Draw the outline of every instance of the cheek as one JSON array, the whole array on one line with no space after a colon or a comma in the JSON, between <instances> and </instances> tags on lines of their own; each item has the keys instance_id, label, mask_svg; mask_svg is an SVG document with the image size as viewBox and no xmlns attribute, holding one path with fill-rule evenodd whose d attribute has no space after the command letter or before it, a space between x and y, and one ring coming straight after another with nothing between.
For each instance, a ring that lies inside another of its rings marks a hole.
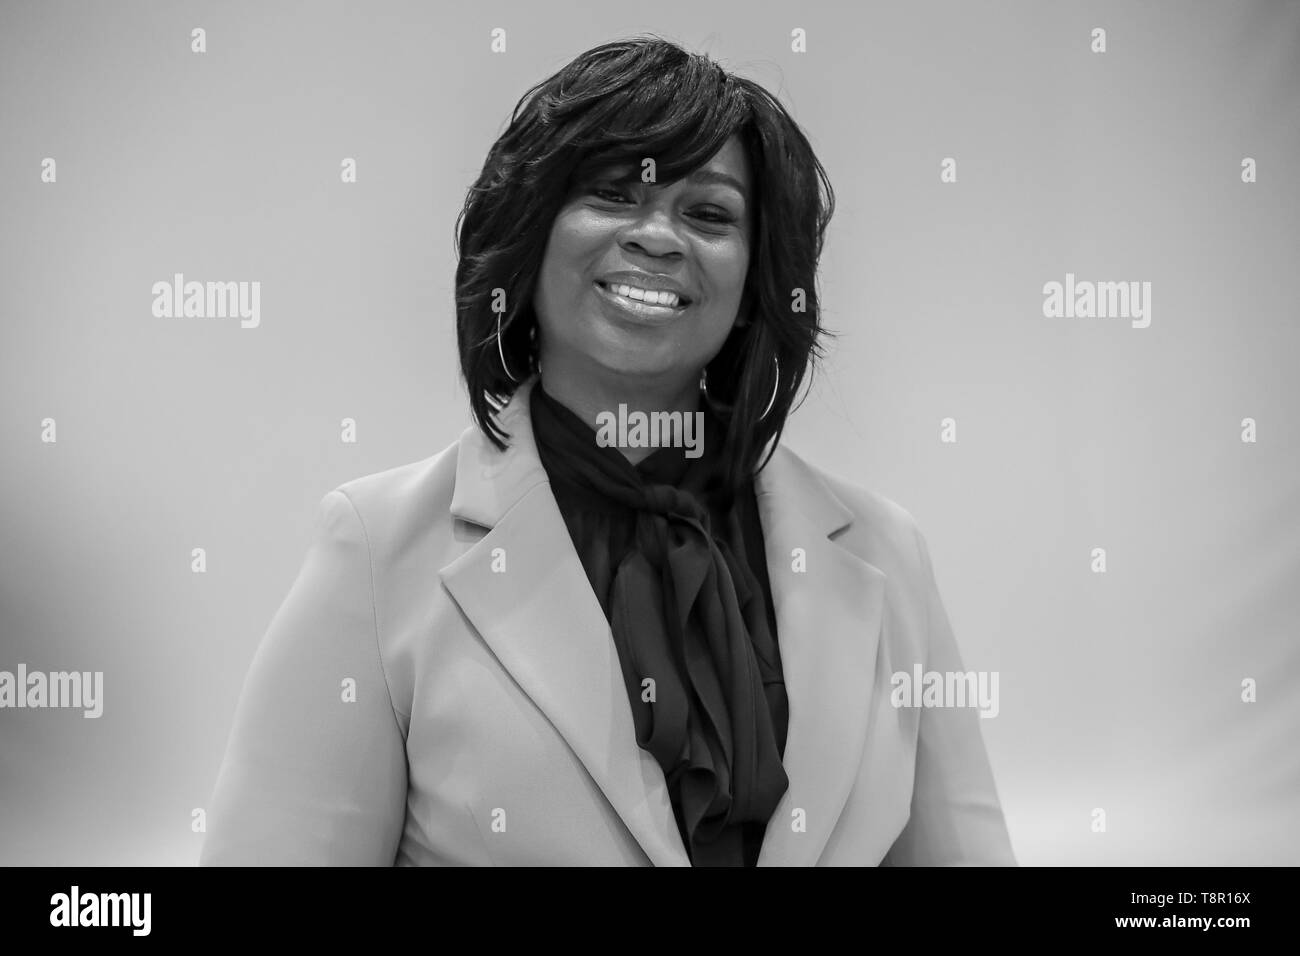
<instances>
[{"instance_id":1,"label":"cheek","mask_svg":"<svg viewBox=\"0 0 1300 956\"><path fill-rule=\"evenodd\" d=\"M565 270L570 278L575 280L574 271L586 270L602 248L606 248L611 240L609 225L582 210L575 210L570 212L563 212L556 218L548 240L547 259L553 259L557 269Z\"/></svg>"},{"instance_id":2,"label":"cheek","mask_svg":"<svg viewBox=\"0 0 1300 956\"><path fill-rule=\"evenodd\" d=\"M590 242L588 233L570 218L559 217L549 235L538 279L535 303L542 311L567 310L572 307L572 300L582 291L583 257ZM551 316L543 315L543 322Z\"/></svg>"},{"instance_id":3,"label":"cheek","mask_svg":"<svg viewBox=\"0 0 1300 956\"><path fill-rule=\"evenodd\" d=\"M748 249L742 245L738 244L732 248L716 250L711 258L709 271L716 304L734 311L742 297L749 264Z\"/></svg>"}]
</instances>

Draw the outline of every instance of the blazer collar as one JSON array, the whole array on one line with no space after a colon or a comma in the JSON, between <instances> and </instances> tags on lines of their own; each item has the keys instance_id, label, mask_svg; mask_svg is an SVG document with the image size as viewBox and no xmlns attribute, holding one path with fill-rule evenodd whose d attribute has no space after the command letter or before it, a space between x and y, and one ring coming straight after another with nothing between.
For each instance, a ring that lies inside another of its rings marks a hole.
<instances>
[{"instance_id":1,"label":"blazer collar","mask_svg":"<svg viewBox=\"0 0 1300 956\"><path fill-rule=\"evenodd\" d=\"M510 674L566 740L654 865L690 865L674 819L664 776L655 759L636 744L631 712L609 627L572 543L536 449L528 409L535 376L520 385L498 418L511 443L501 452L473 425L460 438L451 514L486 530L483 537L439 573L445 586ZM831 540L854 520L854 515L813 469L780 445L755 479L755 489L775 609L790 719L783 762L791 785L767 826L758 865L810 865L818 862L859 772L872 705L886 575ZM888 850L888 833L879 833L877 860Z\"/></svg>"}]
</instances>

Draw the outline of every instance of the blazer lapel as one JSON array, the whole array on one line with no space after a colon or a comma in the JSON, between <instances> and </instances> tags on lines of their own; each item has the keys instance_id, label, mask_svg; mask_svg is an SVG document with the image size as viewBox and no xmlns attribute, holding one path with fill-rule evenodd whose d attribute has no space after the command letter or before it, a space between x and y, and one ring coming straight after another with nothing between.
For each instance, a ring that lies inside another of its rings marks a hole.
<instances>
[{"instance_id":1,"label":"blazer lapel","mask_svg":"<svg viewBox=\"0 0 1300 956\"><path fill-rule=\"evenodd\" d=\"M854 515L803 461L780 445L756 480L756 493L777 620L778 639L789 706L789 725L783 762L791 785L769 822L758 862L760 866L812 866L819 859L844 807L862 761L873 697L874 673L880 637L886 574L829 539L850 524Z\"/></svg>"},{"instance_id":2,"label":"blazer lapel","mask_svg":"<svg viewBox=\"0 0 1300 956\"><path fill-rule=\"evenodd\" d=\"M460 438L452 515L486 530L484 536L439 573L445 586L504 667L568 743L654 865L690 866L676 825L663 773L652 756L638 746L616 651L607 622L571 541L536 450L528 410L533 378L520 385L497 419L510 436L510 447L502 453L473 425ZM863 757L883 610L886 575L829 539L853 520L853 514L806 464L780 445L754 483L775 609L790 719L783 762L791 785L768 824L758 866L816 864L839 818Z\"/></svg>"},{"instance_id":3,"label":"blazer lapel","mask_svg":"<svg viewBox=\"0 0 1300 956\"><path fill-rule=\"evenodd\" d=\"M537 453L528 412L528 397L536 378L521 384L497 419L512 438L504 454L490 444L476 426L467 429L460 441L451 512L455 517L490 530L464 554L439 572L445 586L507 671L565 739L651 861L658 866L691 865L677 829L664 777L653 756L639 748L616 651L606 620L571 541Z\"/></svg>"}]
</instances>

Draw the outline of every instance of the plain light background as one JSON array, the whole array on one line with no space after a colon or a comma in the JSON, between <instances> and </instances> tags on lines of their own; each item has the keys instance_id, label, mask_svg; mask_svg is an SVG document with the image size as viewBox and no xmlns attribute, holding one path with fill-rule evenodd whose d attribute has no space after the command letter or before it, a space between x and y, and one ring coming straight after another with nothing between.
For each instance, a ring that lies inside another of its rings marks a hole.
<instances>
[{"instance_id":1,"label":"plain light background","mask_svg":"<svg viewBox=\"0 0 1300 956\"><path fill-rule=\"evenodd\" d=\"M649 30L709 55L775 91L809 135L838 193L821 274L826 323L841 334L784 440L812 462L894 499L919 520L967 668L1000 672L1001 714L981 722L1015 849L1022 864L1300 864L1300 459L1296 269L1300 231L1300 4L1292 2L996 3L525 3L227 3L2 2L0 27L0 669L104 671L104 716L90 721L76 711L0 710L0 864L191 864L200 851L190 812L208 803L250 657L301 565L321 496L345 480L436 454L469 424L453 329L453 224L467 190L520 94L590 46ZM261 281L261 327L242 330L237 319L154 319L151 286L177 272L197 281ZM1070 272L1084 280L1152 282L1152 321L1043 318L1043 285ZM357 159L359 182L340 183L342 158ZM190 53L191 28L207 29L207 53ZM359 442L340 442L342 418L357 419ZM507 53L489 52L492 28L507 29ZM190 572L191 548L207 549L207 573ZM939 442L943 418L957 419L957 444ZM958 182L938 181L943 158L957 159ZM44 417L57 419L57 444L39 440ZM1107 549L1107 573L1090 571L1092 548ZM1242 418L1258 422L1258 443L1240 441ZM1106 28L1108 52L1090 51L1092 28ZM40 182L43 158L57 160L57 184ZM1241 182L1242 158L1258 162L1258 183ZM807 53L790 52L794 27L808 31ZM1245 677L1258 681L1258 702L1240 700ZM1107 832L1091 832L1092 809L1106 810Z\"/></svg>"}]
</instances>

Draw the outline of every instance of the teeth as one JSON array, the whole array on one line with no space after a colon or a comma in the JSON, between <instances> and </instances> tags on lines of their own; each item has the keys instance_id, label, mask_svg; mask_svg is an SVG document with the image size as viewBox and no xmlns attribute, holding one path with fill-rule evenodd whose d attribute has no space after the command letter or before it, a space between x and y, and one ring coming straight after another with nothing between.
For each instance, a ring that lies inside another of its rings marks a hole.
<instances>
[{"instance_id":1,"label":"teeth","mask_svg":"<svg viewBox=\"0 0 1300 956\"><path fill-rule=\"evenodd\" d=\"M619 295L653 304L674 307L679 306L679 299L676 293L665 291L658 291L646 290L624 284L608 284L607 288Z\"/></svg>"}]
</instances>

